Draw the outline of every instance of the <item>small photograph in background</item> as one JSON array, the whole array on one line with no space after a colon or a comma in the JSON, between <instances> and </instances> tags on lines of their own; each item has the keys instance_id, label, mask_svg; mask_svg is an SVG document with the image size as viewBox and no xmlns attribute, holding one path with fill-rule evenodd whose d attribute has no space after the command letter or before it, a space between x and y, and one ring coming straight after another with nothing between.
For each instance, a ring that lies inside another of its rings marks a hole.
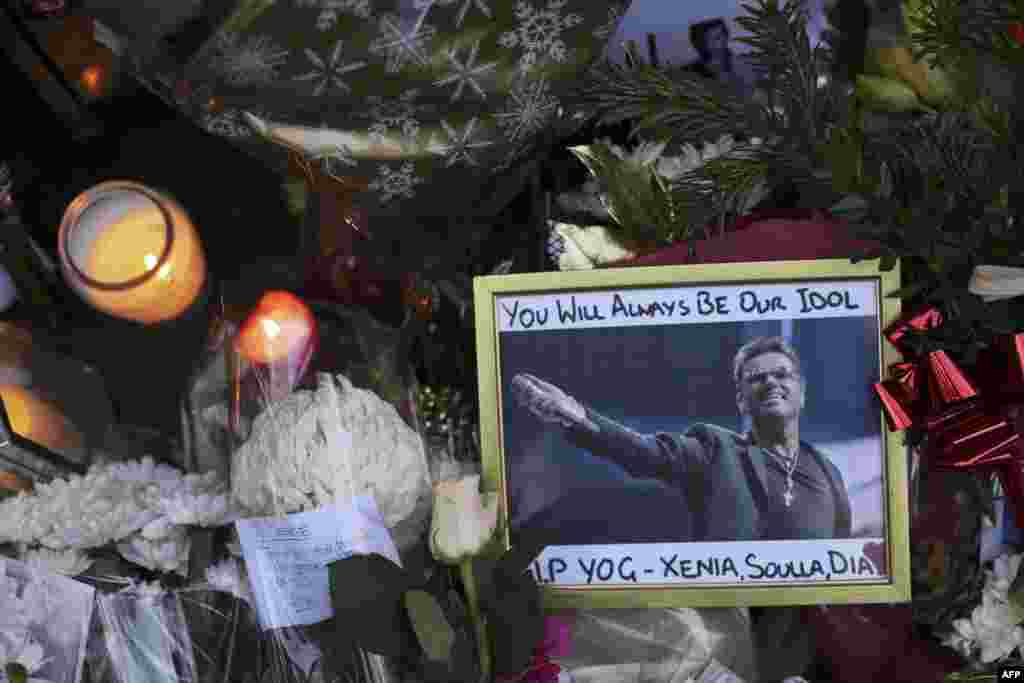
<instances>
[{"instance_id":1,"label":"small photograph in background","mask_svg":"<svg viewBox=\"0 0 1024 683\"><path fill-rule=\"evenodd\" d=\"M94 604L94 589L73 579L51 574L30 565L0 557L0 662L18 665L25 670L29 681L46 681L50 683L78 683L82 680L85 650Z\"/></svg>"}]
</instances>

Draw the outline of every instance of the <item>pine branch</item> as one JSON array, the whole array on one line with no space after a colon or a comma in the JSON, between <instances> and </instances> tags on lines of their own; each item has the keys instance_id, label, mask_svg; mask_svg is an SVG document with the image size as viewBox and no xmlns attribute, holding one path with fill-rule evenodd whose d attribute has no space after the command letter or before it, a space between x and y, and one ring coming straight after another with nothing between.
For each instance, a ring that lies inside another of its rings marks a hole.
<instances>
[{"instance_id":1,"label":"pine branch","mask_svg":"<svg viewBox=\"0 0 1024 683\"><path fill-rule=\"evenodd\" d=\"M752 104L727 84L692 73L677 70L669 71L642 64L631 70L612 63L607 63L592 72L589 82L580 94L584 105L597 114L599 124L613 124L629 120L637 121L633 135L643 132L654 132L656 137L693 143L715 141L725 135L744 135L748 137L767 137L776 131L776 117L765 107Z\"/></svg>"},{"instance_id":2,"label":"pine branch","mask_svg":"<svg viewBox=\"0 0 1024 683\"><path fill-rule=\"evenodd\" d=\"M747 15L737 18L737 23L750 35L737 39L752 48L749 57L757 71L765 74L774 112L778 106L785 112L785 136L802 144L805 153L812 154L815 147L826 139L829 127L835 123L842 107L839 103L841 92L838 87L821 87L824 82L830 82L828 71L834 58L831 45L825 42L812 47L807 30L807 18L803 0L786 0L780 5L779 0L757 0L756 4L742 5Z\"/></svg>"},{"instance_id":3,"label":"pine branch","mask_svg":"<svg viewBox=\"0 0 1024 683\"><path fill-rule=\"evenodd\" d=\"M970 115L953 112L924 117L912 125L891 130L870 141L876 155L884 158L897 175L918 187L905 187L910 195L939 194L945 198L949 209L956 202L983 200L992 201L1001 188L1012 181L1013 167L1007 155L1008 150L997 145L997 140L991 132L976 125Z\"/></svg>"},{"instance_id":4,"label":"pine branch","mask_svg":"<svg viewBox=\"0 0 1024 683\"><path fill-rule=\"evenodd\" d=\"M1006 63L1020 62L1020 48L1013 43L1007 32L1010 23L1023 20L1021 4L1014 0L911 0L905 9L907 26L912 42L912 49L915 59L924 59L935 66L954 66L978 53L989 54Z\"/></svg>"}]
</instances>

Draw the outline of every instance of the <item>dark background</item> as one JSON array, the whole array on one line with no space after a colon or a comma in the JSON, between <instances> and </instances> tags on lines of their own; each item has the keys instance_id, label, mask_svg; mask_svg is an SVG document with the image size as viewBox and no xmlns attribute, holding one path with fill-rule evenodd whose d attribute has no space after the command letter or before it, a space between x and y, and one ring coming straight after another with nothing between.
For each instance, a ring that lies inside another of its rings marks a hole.
<instances>
[{"instance_id":1,"label":"dark background","mask_svg":"<svg viewBox=\"0 0 1024 683\"><path fill-rule=\"evenodd\" d=\"M585 492L592 502L583 509L572 508L576 520L558 520L559 536L568 544L685 540L686 510L680 494L656 481L629 479L620 468L569 445L559 429L548 429L513 401L509 387L513 375L526 371L552 383L595 410L642 433L657 431L682 432L695 422L707 422L738 431L747 431L737 411L732 371L733 357L740 346L755 337L783 334L782 321L760 321L504 333L500 336L501 398L510 513L513 530L557 523L547 514L558 499ZM879 375L877 318L800 319L791 322L791 342L799 355L807 385L806 405L801 418L801 440L816 444L880 436L878 404L870 388ZM834 461L848 483L851 478L842 461Z\"/></svg>"}]
</instances>

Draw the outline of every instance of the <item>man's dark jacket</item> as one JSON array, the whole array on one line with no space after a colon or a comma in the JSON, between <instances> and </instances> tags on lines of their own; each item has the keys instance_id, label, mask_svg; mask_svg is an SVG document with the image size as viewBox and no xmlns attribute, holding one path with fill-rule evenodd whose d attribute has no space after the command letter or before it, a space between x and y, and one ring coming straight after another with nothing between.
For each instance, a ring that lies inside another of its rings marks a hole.
<instances>
[{"instance_id":1,"label":"man's dark jacket","mask_svg":"<svg viewBox=\"0 0 1024 683\"><path fill-rule=\"evenodd\" d=\"M569 431L570 441L598 456L616 463L634 477L657 479L679 490L688 503L694 527L694 541L728 541L759 540L765 537L759 510L767 507L766 476L766 461L770 456L744 436L724 428L706 424L696 424L681 435L662 433L642 435L588 409L588 417L601 429L597 434L580 427ZM842 476L837 468L823 453L801 441L802 454L810 453L824 471L834 495L836 514L835 538L846 538L851 536L851 517L850 502Z\"/></svg>"}]
</instances>

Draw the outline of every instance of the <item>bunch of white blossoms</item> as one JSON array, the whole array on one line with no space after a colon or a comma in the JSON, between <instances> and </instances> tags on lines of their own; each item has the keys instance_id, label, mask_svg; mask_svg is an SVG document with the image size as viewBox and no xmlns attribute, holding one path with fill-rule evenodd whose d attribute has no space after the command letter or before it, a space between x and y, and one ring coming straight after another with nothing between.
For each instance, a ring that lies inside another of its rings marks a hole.
<instances>
[{"instance_id":1,"label":"bunch of white blossoms","mask_svg":"<svg viewBox=\"0 0 1024 683\"><path fill-rule=\"evenodd\" d=\"M155 463L150 457L139 461L93 465L84 476L74 476L38 485L32 493L23 493L0 503L0 542L15 543L29 550L40 547L54 551L70 553L117 543L119 551L131 561L151 569L166 571L182 571L188 554L187 526L219 526L233 520L227 483L219 479L215 472L187 475L172 467Z\"/></svg>"},{"instance_id":2,"label":"bunch of white blossoms","mask_svg":"<svg viewBox=\"0 0 1024 683\"><path fill-rule=\"evenodd\" d=\"M982 597L982 603L975 608L969 618L954 620L954 632L944 639L944 644L955 649L965 658L972 659L977 656L982 664L990 664L1007 658L1024 645L1024 628L1020 624L1022 619L1020 610L1011 605L1008 592L1018 573L1024 554L1001 556L994 561L992 571L986 571L986 582Z\"/></svg>"},{"instance_id":3,"label":"bunch of white blossoms","mask_svg":"<svg viewBox=\"0 0 1024 683\"><path fill-rule=\"evenodd\" d=\"M712 160L722 157L735 156L739 158L752 147L760 147L764 142L759 138L753 138L747 143L737 143L732 136L725 135L713 143L707 143L699 148L691 144L685 144L681 146L679 155L671 156L664 155L667 144L663 142L642 142L631 152L627 152L622 148L606 140L602 141L616 157L623 161L641 166L652 166L654 171L667 181L676 181L687 173L695 171ZM750 209L763 198L763 186L759 185L740 207L741 211Z\"/></svg>"},{"instance_id":4,"label":"bunch of white blossoms","mask_svg":"<svg viewBox=\"0 0 1024 683\"><path fill-rule=\"evenodd\" d=\"M405 423L394 407L369 390L358 388L342 375L319 374L316 391L299 390L271 406L254 420L251 437L232 456L232 498L246 516L265 516L312 510L328 505L346 506L354 496L373 496L400 552L418 543L430 520L432 491L428 465L421 437Z\"/></svg>"}]
</instances>

